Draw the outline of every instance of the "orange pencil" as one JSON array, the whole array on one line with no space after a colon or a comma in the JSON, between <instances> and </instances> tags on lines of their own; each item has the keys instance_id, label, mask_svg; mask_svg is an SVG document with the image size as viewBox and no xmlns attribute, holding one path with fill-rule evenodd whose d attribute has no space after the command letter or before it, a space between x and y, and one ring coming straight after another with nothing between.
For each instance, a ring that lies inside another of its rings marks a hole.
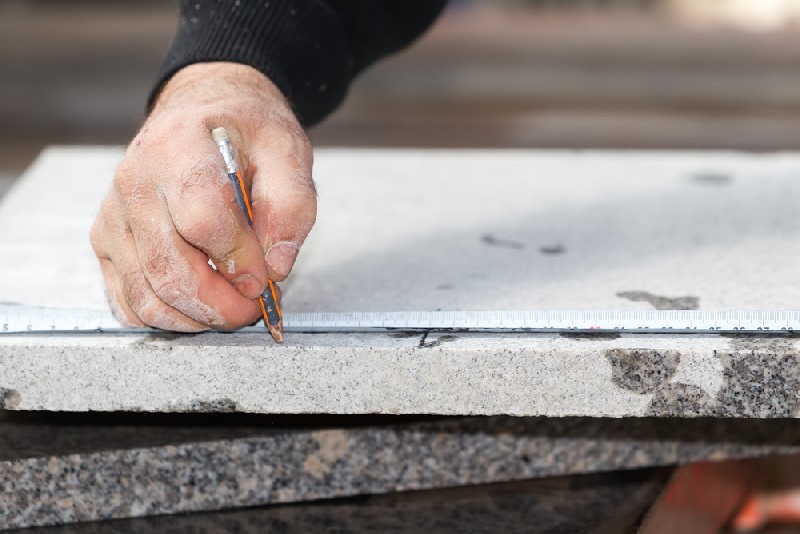
<instances>
[{"instance_id":1,"label":"orange pencil","mask_svg":"<svg viewBox=\"0 0 800 534\"><path fill-rule=\"evenodd\" d=\"M236 202L245 214L249 222L252 226L252 210L231 142L226 130L221 127L212 130L212 137L216 143L225 161L228 176L234 187ZM283 341L283 327L282 314L277 301L276 286L272 280L268 278L268 286L259 298L262 313L265 324L275 341L279 343Z\"/></svg>"}]
</instances>

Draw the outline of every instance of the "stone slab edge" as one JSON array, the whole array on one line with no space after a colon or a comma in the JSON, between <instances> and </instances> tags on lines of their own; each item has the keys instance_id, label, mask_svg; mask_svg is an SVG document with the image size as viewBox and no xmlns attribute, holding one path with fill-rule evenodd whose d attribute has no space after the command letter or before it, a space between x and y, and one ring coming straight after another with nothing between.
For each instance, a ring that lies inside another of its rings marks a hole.
<instances>
[{"instance_id":1,"label":"stone slab edge","mask_svg":"<svg viewBox=\"0 0 800 534\"><path fill-rule=\"evenodd\" d=\"M0 336L0 401L5 409L65 411L225 412L274 413L495 415L623 417L634 416L796 417L800 411L800 361L797 336L649 335L563 336L548 334L489 334L432 332L425 336L400 332L391 334L294 334L280 347L255 334L145 335Z\"/></svg>"},{"instance_id":2,"label":"stone slab edge","mask_svg":"<svg viewBox=\"0 0 800 534\"><path fill-rule=\"evenodd\" d=\"M542 419L499 417L463 419L392 427L289 432L277 435L80 454L34 457L0 463L0 528L14 528L229 508L475 484L666 465L702 460L750 457L767 454L800 452L800 430L791 425L762 425L744 421L744 431L721 420L701 425L685 425L679 420L641 420L639 425L619 425L600 420ZM717 442L707 442L697 437L703 435ZM674 436L664 439L663 432Z\"/></svg>"}]
</instances>

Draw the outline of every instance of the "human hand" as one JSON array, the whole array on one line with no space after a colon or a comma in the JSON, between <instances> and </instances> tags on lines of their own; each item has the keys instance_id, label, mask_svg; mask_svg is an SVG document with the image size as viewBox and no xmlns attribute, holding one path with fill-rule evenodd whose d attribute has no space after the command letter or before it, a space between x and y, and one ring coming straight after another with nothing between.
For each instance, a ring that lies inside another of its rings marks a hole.
<instances>
[{"instance_id":1,"label":"human hand","mask_svg":"<svg viewBox=\"0 0 800 534\"><path fill-rule=\"evenodd\" d=\"M183 68L162 89L147 120L128 148L117 169L113 183L102 204L91 231L91 242L101 267L111 308L118 320L128 326L147 326L176 331L198 331L208 329L233 329L252 323L261 315L257 298L266 287L268 277L275 281L283 281L290 272L298 251L316 219L316 193L311 176L312 154L310 143L282 94L263 74L247 66L230 63L202 63ZM252 229L237 204L222 158L209 132L215 127L225 127L233 140L243 177L249 182L253 219ZM208 264L209 257L217 268L216 272Z\"/></svg>"}]
</instances>

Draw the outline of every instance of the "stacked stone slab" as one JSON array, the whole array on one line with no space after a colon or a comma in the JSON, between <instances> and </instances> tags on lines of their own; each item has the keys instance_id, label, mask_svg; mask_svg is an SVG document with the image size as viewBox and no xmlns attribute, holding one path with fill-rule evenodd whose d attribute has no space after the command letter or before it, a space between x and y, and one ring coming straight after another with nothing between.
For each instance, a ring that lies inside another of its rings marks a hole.
<instances>
[{"instance_id":1,"label":"stacked stone slab","mask_svg":"<svg viewBox=\"0 0 800 534\"><path fill-rule=\"evenodd\" d=\"M800 288L792 281L800 265L800 218L795 216L800 157L794 155L748 156L728 153L488 152L348 151L319 151L315 175L320 193L320 215L291 278L283 286L286 311L333 311L587 309L794 309L800 301ZM0 336L0 401L6 410L29 411L251 412L265 414L404 414L622 417L617 424L629 433L653 423L643 416L783 418L797 415L799 378L796 338L787 336L486 334L430 331L426 333L288 334L285 345L275 346L265 334L61 334ZM596 439L598 421L587 420L567 441L538 433L541 426L567 424L573 419L546 421L524 417L351 428L343 419L336 428L207 437L177 433L166 442L24 452L7 455L0 464L5 525L18 526L163 513L493 481L792 451L794 424L774 422L783 438L750 445L753 429L742 420L725 435L681 444L676 420L663 420L675 437ZM0 204L0 247L9 260L0 264L0 301L41 306L104 309L102 282L86 236L94 213L111 178L120 149L59 149L48 149ZM45 480L52 494L25 509L18 500L42 487ZM5 434L23 436L18 443L41 439L5 420ZM140 499L135 487L159 487L159 499ZM105 489L110 500L98 499L88 480ZM114 476L126 481L129 492L114 490ZM222 486L201 481L227 480Z\"/></svg>"}]
</instances>

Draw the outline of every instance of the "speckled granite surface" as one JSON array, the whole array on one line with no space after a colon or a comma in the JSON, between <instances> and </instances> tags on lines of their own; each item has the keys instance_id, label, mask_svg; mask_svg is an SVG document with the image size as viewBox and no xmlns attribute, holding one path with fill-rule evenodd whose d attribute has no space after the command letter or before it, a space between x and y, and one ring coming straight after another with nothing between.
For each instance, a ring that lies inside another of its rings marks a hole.
<instances>
[{"instance_id":1,"label":"speckled granite surface","mask_svg":"<svg viewBox=\"0 0 800 534\"><path fill-rule=\"evenodd\" d=\"M95 441L91 425L65 432L65 426L4 422L0 448L5 451L0 466L0 527L17 527L228 508L474 484L665 465L708 459L733 458L800 451L800 425L792 420L715 420L645 419L641 420L498 418L439 419L425 422L349 428L304 429L300 420L291 428L280 429L281 421L251 420L251 427L149 427L138 425L102 429ZM24 449L33 436L55 446L63 435L67 441L54 455L46 454L41 445L35 450ZM119 448L112 448L114 435L120 438Z\"/></svg>"},{"instance_id":2,"label":"speckled granite surface","mask_svg":"<svg viewBox=\"0 0 800 534\"><path fill-rule=\"evenodd\" d=\"M37 528L25 531L40 534L134 534L154 532L205 534L295 533L314 534L382 532L455 534L476 533L512 533L543 534L589 532L593 534L620 534L637 525L643 513L666 484L668 470L647 470L564 477L449 489L414 492L290 505L268 506L252 509L198 514L109 521L76 525Z\"/></svg>"},{"instance_id":3,"label":"speckled granite surface","mask_svg":"<svg viewBox=\"0 0 800 534\"><path fill-rule=\"evenodd\" d=\"M0 336L0 400L6 408L19 410L294 413L561 416L621 417L632 416L797 417L800 412L800 337L788 334L735 336L725 335L614 334L581 336L552 334L410 333L293 334L279 347L257 333L232 334L210 333L188 336L156 334Z\"/></svg>"}]
</instances>

